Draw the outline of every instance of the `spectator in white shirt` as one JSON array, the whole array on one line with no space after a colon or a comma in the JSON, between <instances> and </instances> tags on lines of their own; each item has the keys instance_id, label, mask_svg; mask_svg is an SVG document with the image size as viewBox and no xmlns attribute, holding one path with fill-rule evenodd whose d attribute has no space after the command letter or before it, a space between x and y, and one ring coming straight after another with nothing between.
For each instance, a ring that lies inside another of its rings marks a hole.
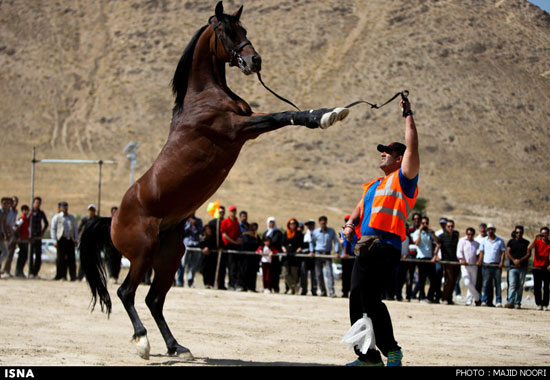
<instances>
[{"instance_id":1,"label":"spectator in white shirt","mask_svg":"<svg viewBox=\"0 0 550 380\"><path fill-rule=\"evenodd\" d=\"M461 274L464 284L467 288L466 305L468 306L472 305L472 299L477 307L480 305L480 293L476 290L476 285L478 269L477 265L478 261L478 251L480 244L474 239L475 229L471 227L466 229L466 236L460 239L457 248L457 257L461 264Z\"/></svg>"}]
</instances>

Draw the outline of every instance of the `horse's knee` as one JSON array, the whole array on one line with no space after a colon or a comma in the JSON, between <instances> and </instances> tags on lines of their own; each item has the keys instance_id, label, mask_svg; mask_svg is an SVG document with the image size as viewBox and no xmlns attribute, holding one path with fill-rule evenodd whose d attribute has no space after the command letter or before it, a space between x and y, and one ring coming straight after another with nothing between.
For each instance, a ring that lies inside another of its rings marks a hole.
<instances>
[{"instance_id":1,"label":"horse's knee","mask_svg":"<svg viewBox=\"0 0 550 380\"><path fill-rule=\"evenodd\" d=\"M155 294L151 294L151 292L149 292L149 293L146 297L145 302L151 312L153 316L161 315L164 301L157 295Z\"/></svg>"}]
</instances>

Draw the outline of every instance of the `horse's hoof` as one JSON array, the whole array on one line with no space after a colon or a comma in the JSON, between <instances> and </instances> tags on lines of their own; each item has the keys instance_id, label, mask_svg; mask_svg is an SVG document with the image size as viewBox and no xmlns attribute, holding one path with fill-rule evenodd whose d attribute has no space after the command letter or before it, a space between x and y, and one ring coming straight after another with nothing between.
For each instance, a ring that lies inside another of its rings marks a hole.
<instances>
[{"instance_id":1,"label":"horse's hoof","mask_svg":"<svg viewBox=\"0 0 550 380\"><path fill-rule=\"evenodd\" d=\"M337 117L338 117L337 113L333 111L324 114L321 118L320 124L320 128L325 129L326 129L332 125L337 121Z\"/></svg>"},{"instance_id":2,"label":"horse's hoof","mask_svg":"<svg viewBox=\"0 0 550 380\"><path fill-rule=\"evenodd\" d=\"M191 352L188 348L179 345L174 349L172 349L168 351L168 355L172 356L176 356L185 360L193 360L194 358Z\"/></svg>"},{"instance_id":3,"label":"horse's hoof","mask_svg":"<svg viewBox=\"0 0 550 380\"><path fill-rule=\"evenodd\" d=\"M349 112L349 110L348 108L338 107L333 110L333 112L336 112L337 116L337 121L340 121L344 119L348 116Z\"/></svg>"},{"instance_id":4,"label":"horse's hoof","mask_svg":"<svg viewBox=\"0 0 550 380\"><path fill-rule=\"evenodd\" d=\"M136 344L136 349L139 356L143 359L147 360L149 359L150 349L150 345L147 337L146 335L144 336L139 336L134 338L134 340Z\"/></svg>"}]
</instances>

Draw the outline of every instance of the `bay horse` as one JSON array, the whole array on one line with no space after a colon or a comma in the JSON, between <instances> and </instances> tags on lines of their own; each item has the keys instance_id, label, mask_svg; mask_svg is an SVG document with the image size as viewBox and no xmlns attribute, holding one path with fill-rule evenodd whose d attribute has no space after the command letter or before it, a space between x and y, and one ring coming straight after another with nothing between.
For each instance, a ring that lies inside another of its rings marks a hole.
<instances>
[{"instance_id":1,"label":"bay horse","mask_svg":"<svg viewBox=\"0 0 550 380\"><path fill-rule=\"evenodd\" d=\"M92 293L92 311L98 298L102 309L109 315L112 306L100 252L112 246L130 261L129 273L117 291L135 330L133 336L139 356L145 359L149 357L150 349L147 332L136 311L134 304L136 290L149 270L153 267L154 277L145 301L165 341L169 354L191 359L191 351L178 343L172 334L163 316L163 307L166 295L173 283L175 274L185 250L182 240L185 221L191 215L215 193L227 176L245 142L267 132L289 125L299 125L311 128L325 128L346 117L349 111L346 107L264 114L254 113L246 102L230 90L226 82L225 65L238 66L244 74L258 73L261 68L261 58L247 38L246 31L240 23L242 6L232 15L224 14L221 0L208 23L197 31L184 51L176 69L172 82L175 104L169 133L166 143L149 170L127 190L116 213L110 218L96 218L86 227L80 242L81 262Z\"/></svg>"}]
</instances>

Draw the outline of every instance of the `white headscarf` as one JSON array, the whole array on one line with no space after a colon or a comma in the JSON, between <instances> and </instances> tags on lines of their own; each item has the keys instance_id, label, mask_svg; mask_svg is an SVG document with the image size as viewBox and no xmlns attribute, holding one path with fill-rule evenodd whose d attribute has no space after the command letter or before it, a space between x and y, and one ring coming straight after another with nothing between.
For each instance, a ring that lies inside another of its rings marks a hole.
<instances>
[{"instance_id":1,"label":"white headscarf","mask_svg":"<svg viewBox=\"0 0 550 380\"><path fill-rule=\"evenodd\" d=\"M274 217L268 217L267 220L266 225L267 223L267 229L266 236L271 237L274 231L279 230L279 229L276 224L276 221ZM270 222L273 222L274 227L272 228L270 228Z\"/></svg>"}]
</instances>

